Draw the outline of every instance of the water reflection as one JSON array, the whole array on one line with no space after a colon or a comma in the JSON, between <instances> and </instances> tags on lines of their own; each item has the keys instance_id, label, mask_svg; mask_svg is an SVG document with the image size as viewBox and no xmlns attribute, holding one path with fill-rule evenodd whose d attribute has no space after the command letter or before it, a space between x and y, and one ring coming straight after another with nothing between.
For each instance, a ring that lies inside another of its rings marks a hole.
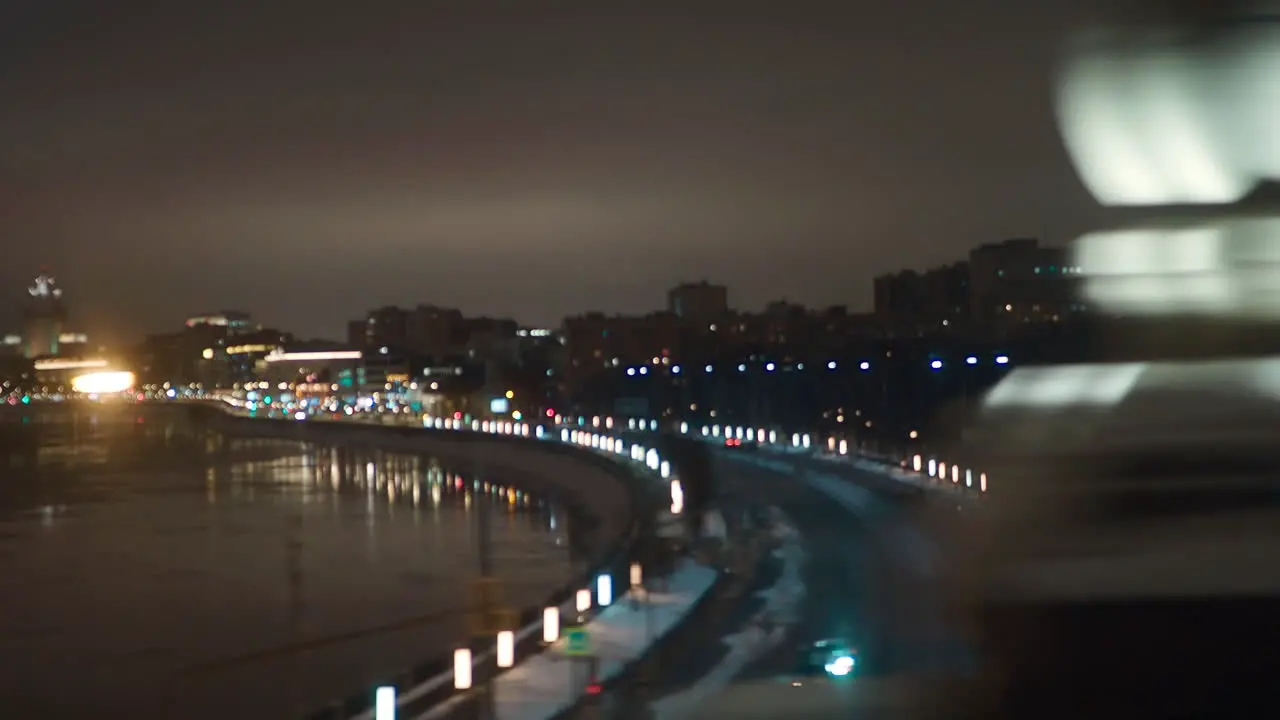
<instances>
[{"instance_id":1,"label":"water reflection","mask_svg":"<svg viewBox=\"0 0 1280 720\"><path fill-rule=\"evenodd\" d=\"M153 702L157 686L178 682L166 697L179 705L148 716L272 718L302 715L340 694L452 647L463 625L457 617L478 564L474 531L480 502L489 507L495 573L504 580L509 599L534 605L566 582L574 571L563 530L564 511L545 499L491 480L463 477L426 456L221 436L173 412L113 409L91 412L65 410L0 417L0 556L9 588L0 627L7 653L24 660L0 669L0 692L7 715L59 716L88 710L133 712ZM289 649L300 644L419 617L435 618L407 629L299 652ZM58 689L75 677L75 694ZM271 650L270 659L243 660Z\"/></svg>"}]
</instances>

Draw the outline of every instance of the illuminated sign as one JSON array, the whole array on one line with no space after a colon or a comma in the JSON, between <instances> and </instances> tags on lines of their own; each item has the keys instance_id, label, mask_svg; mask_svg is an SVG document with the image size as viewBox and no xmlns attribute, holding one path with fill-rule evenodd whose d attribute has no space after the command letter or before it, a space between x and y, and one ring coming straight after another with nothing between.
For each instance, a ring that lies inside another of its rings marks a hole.
<instances>
[{"instance_id":1,"label":"illuminated sign","mask_svg":"<svg viewBox=\"0 0 1280 720\"><path fill-rule=\"evenodd\" d=\"M82 344L88 342L87 335L83 333L62 333L59 337L59 343L64 344Z\"/></svg>"},{"instance_id":2,"label":"illuminated sign","mask_svg":"<svg viewBox=\"0 0 1280 720\"><path fill-rule=\"evenodd\" d=\"M274 345L254 344L249 345L244 345L230 346L226 348L226 352L231 355L259 353L271 353L277 351L278 347Z\"/></svg>"},{"instance_id":3,"label":"illuminated sign","mask_svg":"<svg viewBox=\"0 0 1280 720\"><path fill-rule=\"evenodd\" d=\"M186 320L185 325L189 328L205 325L209 326L224 327L243 327L249 324L248 317L243 315L236 317L230 317L223 314L221 315L213 315L192 317Z\"/></svg>"},{"instance_id":4,"label":"illuminated sign","mask_svg":"<svg viewBox=\"0 0 1280 720\"><path fill-rule=\"evenodd\" d=\"M187 327L194 327L202 325L219 326L224 326L228 325L228 319L224 316L201 316L187 319L185 323Z\"/></svg>"},{"instance_id":5,"label":"illuminated sign","mask_svg":"<svg viewBox=\"0 0 1280 720\"><path fill-rule=\"evenodd\" d=\"M274 351L265 358L267 363L276 362L328 361L333 360L359 360L363 357L361 351L355 350L351 351L330 351L308 352L286 352Z\"/></svg>"},{"instance_id":6,"label":"illuminated sign","mask_svg":"<svg viewBox=\"0 0 1280 720\"><path fill-rule=\"evenodd\" d=\"M7 335L2 339L5 345L13 346L21 344L22 340L21 336L15 335Z\"/></svg>"},{"instance_id":7,"label":"illuminated sign","mask_svg":"<svg viewBox=\"0 0 1280 720\"><path fill-rule=\"evenodd\" d=\"M42 371L100 368L104 368L108 366L108 361L101 359L69 360L60 359L48 359L44 360L37 360L34 364L35 370Z\"/></svg>"},{"instance_id":8,"label":"illuminated sign","mask_svg":"<svg viewBox=\"0 0 1280 720\"><path fill-rule=\"evenodd\" d=\"M495 398L490 401L490 411L494 414L505 414L509 411L510 403L507 398L503 397L504 398Z\"/></svg>"}]
</instances>

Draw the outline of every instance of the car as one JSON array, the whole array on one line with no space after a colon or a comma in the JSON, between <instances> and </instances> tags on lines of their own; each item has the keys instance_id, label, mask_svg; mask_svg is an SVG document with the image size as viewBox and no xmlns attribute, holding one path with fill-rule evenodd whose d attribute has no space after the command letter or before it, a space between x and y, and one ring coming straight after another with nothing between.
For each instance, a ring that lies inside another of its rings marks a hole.
<instances>
[{"instance_id":1,"label":"car","mask_svg":"<svg viewBox=\"0 0 1280 720\"><path fill-rule=\"evenodd\" d=\"M789 678L792 687L800 687L808 680L838 678L850 678L856 675L859 669L859 656L857 648L843 638L826 638L803 646L796 660L796 665Z\"/></svg>"}]
</instances>

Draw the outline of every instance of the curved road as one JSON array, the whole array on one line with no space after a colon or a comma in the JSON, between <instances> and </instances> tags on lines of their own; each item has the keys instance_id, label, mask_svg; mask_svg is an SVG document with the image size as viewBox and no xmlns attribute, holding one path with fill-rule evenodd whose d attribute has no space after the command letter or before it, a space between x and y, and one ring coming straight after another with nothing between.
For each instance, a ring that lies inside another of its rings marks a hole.
<instances>
[{"instance_id":1,"label":"curved road","mask_svg":"<svg viewBox=\"0 0 1280 720\"><path fill-rule=\"evenodd\" d=\"M735 679L732 686L691 715L698 718L715 716L719 705L739 688L760 684L793 671L799 652L818 639L835 636L850 638L859 646L864 676L918 677L925 674L952 673L964 667L966 655L942 624L938 567L934 541L916 526L919 513L935 505L933 496L874 473L805 456L763 453L749 448L712 450L719 506L732 524L735 511L777 506L798 527L806 547L807 563L802 574L807 590L799 621L778 648L753 661ZM723 653L720 638L739 629L717 623L683 642L677 662L662 662L654 689L660 697L687 686L712 669ZM746 591L738 603L718 602L717 614L730 614L745 621L757 606ZM767 583L777 574L765 563L758 579ZM769 692L794 709L784 688ZM643 444L653 436L628 438Z\"/></svg>"}]
</instances>

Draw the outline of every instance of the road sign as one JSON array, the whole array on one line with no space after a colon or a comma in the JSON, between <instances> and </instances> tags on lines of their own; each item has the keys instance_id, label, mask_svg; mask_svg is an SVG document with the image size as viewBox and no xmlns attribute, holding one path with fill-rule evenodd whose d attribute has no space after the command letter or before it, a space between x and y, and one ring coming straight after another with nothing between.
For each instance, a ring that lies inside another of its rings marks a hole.
<instances>
[{"instance_id":1,"label":"road sign","mask_svg":"<svg viewBox=\"0 0 1280 720\"><path fill-rule=\"evenodd\" d=\"M578 626L566 628L564 632L565 638L564 654L572 656L584 656L590 654L590 637L588 631L583 627Z\"/></svg>"}]
</instances>

